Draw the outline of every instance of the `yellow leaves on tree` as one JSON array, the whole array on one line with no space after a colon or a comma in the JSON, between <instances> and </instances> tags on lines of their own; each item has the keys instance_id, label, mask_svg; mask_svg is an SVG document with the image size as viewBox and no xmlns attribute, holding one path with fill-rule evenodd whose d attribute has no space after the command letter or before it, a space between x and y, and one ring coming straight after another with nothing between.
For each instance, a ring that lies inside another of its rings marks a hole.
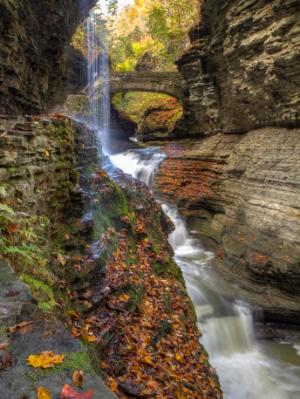
<instances>
[{"instance_id":1,"label":"yellow leaves on tree","mask_svg":"<svg viewBox=\"0 0 300 399\"><path fill-rule=\"evenodd\" d=\"M35 368L41 368L45 369L46 368L50 368L54 367L59 364L63 363L65 356L65 355L56 354L50 351L45 351L40 354L34 355L30 355L27 360L29 365Z\"/></svg>"},{"instance_id":2,"label":"yellow leaves on tree","mask_svg":"<svg viewBox=\"0 0 300 399\"><path fill-rule=\"evenodd\" d=\"M37 390L37 399L51 399L52 397L50 391L46 388L42 387L38 387Z\"/></svg>"}]
</instances>

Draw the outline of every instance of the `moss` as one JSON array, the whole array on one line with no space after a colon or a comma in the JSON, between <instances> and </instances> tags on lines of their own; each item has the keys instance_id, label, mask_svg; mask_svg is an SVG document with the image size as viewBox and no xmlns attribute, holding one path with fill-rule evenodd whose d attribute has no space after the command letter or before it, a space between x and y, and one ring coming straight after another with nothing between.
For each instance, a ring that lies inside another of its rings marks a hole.
<instances>
[{"instance_id":1,"label":"moss","mask_svg":"<svg viewBox=\"0 0 300 399\"><path fill-rule=\"evenodd\" d=\"M1 182L0 185L0 187L4 189L6 192L10 187L10 186L9 182Z\"/></svg>"},{"instance_id":2,"label":"moss","mask_svg":"<svg viewBox=\"0 0 300 399\"><path fill-rule=\"evenodd\" d=\"M63 363L57 366L54 371L58 372L63 371L72 370L76 370L80 369L88 373L93 371L93 367L90 360L88 352L87 352L83 350L82 351L72 352L67 354Z\"/></svg>"},{"instance_id":3,"label":"moss","mask_svg":"<svg viewBox=\"0 0 300 399\"><path fill-rule=\"evenodd\" d=\"M18 168L16 167L11 167L7 168L7 173L8 171L9 175L13 175L17 173L18 172Z\"/></svg>"},{"instance_id":4,"label":"moss","mask_svg":"<svg viewBox=\"0 0 300 399\"><path fill-rule=\"evenodd\" d=\"M72 124L68 119L64 119L63 121L58 120L54 123L49 124L45 124L41 122L36 122L35 124L37 133L42 136L56 138L59 144L63 142L68 141L73 142L74 140L74 130Z\"/></svg>"},{"instance_id":5,"label":"moss","mask_svg":"<svg viewBox=\"0 0 300 399\"><path fill-rule=\"evenodd\" d=\"M56 306L57 304L54 298L54 293L51 287L46 284L45 283L25 274L21 276L21 280L26 284L28 285L31 291L32 295L38 302L39 307L44 311L49 311L53 310Z\"/></svg>"},{"instance_id":6,"label":"moss","mask_svg":"<svg viewBox=\"0 0 300 399\"><path fill-rule=\"evenodd\" d=\"M175 279L183 284L185 284L181 269L170 259L167 260L162 263L156 262L155 261L152 265L153 271L159 276L173 276Z\"/></svg>"}]
</instances>

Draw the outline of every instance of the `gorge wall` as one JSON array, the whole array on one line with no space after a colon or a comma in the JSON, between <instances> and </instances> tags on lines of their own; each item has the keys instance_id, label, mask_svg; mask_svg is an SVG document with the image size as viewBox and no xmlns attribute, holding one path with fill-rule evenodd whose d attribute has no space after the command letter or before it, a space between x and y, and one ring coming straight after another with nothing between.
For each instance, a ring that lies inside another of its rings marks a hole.
<instances>
[{"instance_id":1,"label":"gorge wall","mask_svg":"<svg viewBox=\"0 0 300 399\"><path fill-rule=\"evenodd\" d=\"M0 52L0 114L37 113L47 108L52 103L56 103L60 95L59 91L64 77L64 70L69 42L77 25L86 16L87 10L95 4L97 0L85 0L85 7L79 6L84 2L68 0L47 0L42 2L31 0L27 1L23 0L12 1L8 0L0 0L0 33L1 37Z\"/></svg>"},{"instance_id":2,"label":"gorge wall","mask_svg":"<svg viewBox=\"0 0 300 399\"><path fill-rule=\"evenodd\" d=\"M202 6L202 22L190 32L191 47L178 61L178 66L186 81L188 88L184 103L185 107L185 115L184 124L179 125L176 134L179 135L206 134L218 132L245 132L251 129L264 126L299 126L300 98L299 90L300 80L300 3L296 0L237 0L233 1L205 0Z\"/></svg>"},{"instance_id":3,"label":"gorge wall","mask_svg":"<svg viewBox=\"0 0 300 399\"><path fill-rule=\"evenodd\" d=\"M300 188L299 162L300 136L300 1L262 0L258 1L246 0L225 1L205 0L202 6L202 23L191 31L191 47L178 62L179 69L185 78L188 90L184 101L184 116L177 126L174 133L176 137L195 137L184 144L171 144L166 147L168 158L162 166L157 181L159 188L175 200L186 215L197 219L197 228L207 243L215 249L216 255L215 265L225 276L246 290L248 299L264 308L266 321L296 322L300 312L299 297L300 273L299 210Z\"/></svg>"}]
</instances>

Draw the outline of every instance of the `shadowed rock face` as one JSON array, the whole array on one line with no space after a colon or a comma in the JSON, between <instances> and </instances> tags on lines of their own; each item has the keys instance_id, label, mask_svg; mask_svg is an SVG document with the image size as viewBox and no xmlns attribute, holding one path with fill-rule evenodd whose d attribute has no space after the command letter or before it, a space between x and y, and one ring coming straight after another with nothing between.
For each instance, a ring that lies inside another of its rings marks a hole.
<instances>
[{"instance_id":1,"label":"shadowed rock face","mask_svg":"<svg viewBox=\"0 0 300 399\"><path fill-rule=\"evenodd\" d=\"M299 126L300 116L300 96L299 92L300 78L300 1L294 0L204 0L202 8L202 24L194 28L190 34L192 45L177 63L188 85L189 93L185 98L185 117L177 130L177 136L226 132L245 132L254 128L266 126Z\"/></svg>"},{"instance_id":2,"label":"shadowed rock face","mask_svg":"<svg viewBox=\"0 0 300 399\"><path fill-rule=\"evenodd\" d=\"M57 102L60 96L59 92L64 74L65 50L76 27L82 19L86 16L87 10L95 4L97 0L86 0L86 7L80 7L80 0L47 0L43 1L27 0L10 1L6 0L0 0L0 34L1 38L0 51L0 113L10 114L23 113L37 113L49 107L51 103Z\"/></svg>"}]
</instances>

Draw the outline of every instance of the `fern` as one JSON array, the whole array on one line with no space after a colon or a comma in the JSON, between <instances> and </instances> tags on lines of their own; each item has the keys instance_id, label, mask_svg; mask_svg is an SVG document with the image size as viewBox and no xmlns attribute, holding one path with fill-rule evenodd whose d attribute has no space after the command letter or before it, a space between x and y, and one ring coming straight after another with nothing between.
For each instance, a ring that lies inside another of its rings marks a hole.
<instances>
[{"instance_id":1,"label":"fern","mask_svg":"<svg viewBox=\"0 0 300 399\"><path fill-rule=\"evenodd\" d=\"M15 213L13 209L8 206L4 204L0 203L0 213L6 213L4 214L14 215L14 213Z\"/></svg>"}]
</instances>

